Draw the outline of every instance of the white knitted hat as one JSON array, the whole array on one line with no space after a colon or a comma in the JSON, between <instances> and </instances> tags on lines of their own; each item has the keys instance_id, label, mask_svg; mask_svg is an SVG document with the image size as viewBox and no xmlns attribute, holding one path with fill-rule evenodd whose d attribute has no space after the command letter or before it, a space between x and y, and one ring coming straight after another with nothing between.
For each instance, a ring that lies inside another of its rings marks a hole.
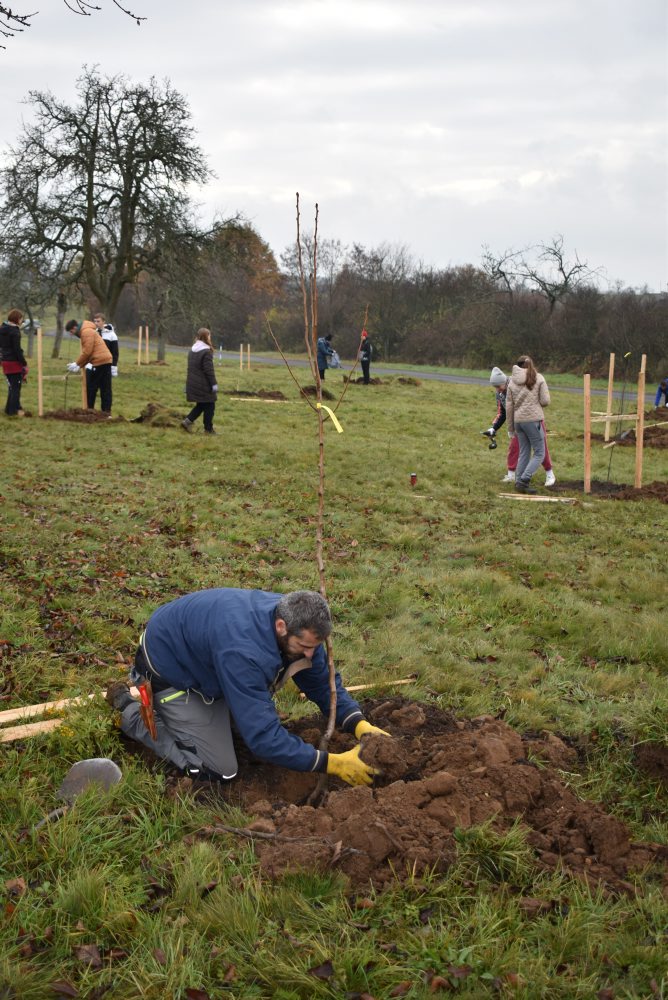
<instances>
[{"instance_id":1,"label":"white knitted hat","mask_svg":"<svg viewBox=\"0 0 668 1000\"><path fill-rule=\"evenodd\" d=\"M493 367L489 380L491 385L498 386L502 385L507 381L507 377L499 367Z\"/></svg>"}]
</instances>

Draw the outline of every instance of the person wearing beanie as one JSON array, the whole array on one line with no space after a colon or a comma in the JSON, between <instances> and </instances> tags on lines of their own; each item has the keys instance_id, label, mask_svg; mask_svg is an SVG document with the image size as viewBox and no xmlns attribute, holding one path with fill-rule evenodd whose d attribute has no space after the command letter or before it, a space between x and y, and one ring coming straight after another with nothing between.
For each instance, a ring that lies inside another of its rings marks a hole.
<instances>
[{"instance_id":1,"label":"person wearing beanie","mask_svg":"<svg viewBox=\"0 0 668 1000\"><path fill-rule=\"evenodd\" d=\"M489 381L495 390L497 406L497 413L490 427L481 433L490 438L490 448L496 447L495 436L506 420L506 396L509 379L499 367L493 367ZM510 438L507 456L507 471L501 482L514 483L519 454L519 441L514 433ZM542 463L546 473L545 486L549 487L555 484L556 478L554 473L548 448L546 427L543 420L542 426L545 442L545 455Z\"/></svg>"},{"instance_id":2,"label":"person wearing beanie","mask_svg":"<svg viewBox=\"0 0 668 1000\"><path fill-rule=\"evenodd\" d=\"M359 354L363 376L363 384L370 384L370 365L373 354L373 348L367 332L364 328L362 335L360 350Z\"/></svg>"},{"instance_id":3,"label":"person wearing beanie","mask_svg":"<svg viewBox=\"0 0 668 1000\"><path fill-rule=\"evenodd\" d=\"M515 485L516 492L524 494L535 494L536 490L531 487L531 478L545 457L545 438L543 428L544 413L542 409L550 404L550 395L545 379L536 369L532 359L527 355L522 355L515 364L507 386L506 399L506 412L510 432L517 434L519 445L519 454Z\"/></svg>"}]
</instances>

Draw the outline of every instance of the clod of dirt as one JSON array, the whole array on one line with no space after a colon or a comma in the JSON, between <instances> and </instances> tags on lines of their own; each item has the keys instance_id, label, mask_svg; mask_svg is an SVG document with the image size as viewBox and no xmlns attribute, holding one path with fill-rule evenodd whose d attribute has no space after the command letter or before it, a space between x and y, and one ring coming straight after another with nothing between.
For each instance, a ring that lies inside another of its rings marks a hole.
<instances>
[{"instance_id":1,"label":"clod of dirt","mask_svg":"<svg viewBox=\"0 0 668 1000\"><path fill-rule=\"evenodd\" d=\"M402 744L390 737L371 733L362 737L360 756L363 761L375 768L386 781L396 780L404 775L408 768Z\"/></svg>"},{"instance_id":2,"label":"clod of dirt","mask_svg":"<svg viewBox=\"0 0 668 1000\"><path fill-rule=\"evenodd\" d=\"M274 877L296 869L341 870L357 882L368 881L378 887L428 871L445 871L457 855L454 831L489 822L500 836L520 820L526 831L527 841L534 850L537 869L551 870L558 867L616 892L633 891L627 875L655 865L667 888L667 847L649 843L632 843L626 826L617 818L607 815L602 805L580 800L566 785L559 771L574 768L574 754L559 737L544 733L525 739L503 722L488 715L475 720L460 720L430 704L420 704L399 698L365 703L365 715L393 737L365 736L363 756L384 770L371 787L348 787L332 778L329 795L318 809L302 804L315 786L315 776L292 772L256 761L243 746L237 746L240 776L217 794L263 821L255 846L262 870ZM317 744L322 730L319 719L307 718L288 725L289 730ZM335 733L329 746L337 753L354 745L350 735Z\"/></svg>"},{"instance_id":3,"label":"clod of dirt","mask_svg":"<svg viewBox=\"0 0 668 1000\"><path fill-rule=\"evenodd\" d=\"M659 781L668 787L668 746L656 743L644 743L636 747L634 755L636 767L649 777Z\"/></svg>"},{"instance_id":4,"label":"clod of dirt","mask_svg":"<svg viewBox=\"0 0 668 1000\"><path fill-rule=\"evenodd\" d=\"M133 419L131 422L136 423L145 423L153 427L166 428L179 428L184 418L184 413L167 407L159 403L149 402L142 410L139 417Z\"/></svg>"},{"instance_id":5,"label":"clod of dirt","mask_svg":"<svg viewBox=\"0 0 668 1000\"><path fill-rule=\"evenodd\" d=\"M421 385L421 381L417 378L409 376L398 376L396 380L398 384L405 385L411 385L417 387Z\"/></svg>"}]
</instances>

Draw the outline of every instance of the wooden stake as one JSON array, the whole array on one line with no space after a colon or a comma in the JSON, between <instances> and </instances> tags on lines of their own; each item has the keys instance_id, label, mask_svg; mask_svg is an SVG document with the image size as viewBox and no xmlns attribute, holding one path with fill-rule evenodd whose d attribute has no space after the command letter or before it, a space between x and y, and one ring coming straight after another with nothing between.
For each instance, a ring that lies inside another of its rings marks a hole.
<instances>
[{"instance_id":1,"label":"wooden stake","mask_svg":"<svg viewBox=\"0 0 668 1000\"><path fill-rule=\"evenodd\" d=\"M44 413L43 400L43 338L41 326L38 326L36 331L37 339L37 386L38 408L38 416L42 417Z\"/></svg>"},{"instance_id":2,"label":"wooden stake","mask_svg":"<svg viewBox=\"0 0 668 1000\"><path fill-rule=\"evenodd\" d=\"M399 686L417 683L417 677L410 677L402 679L390 681L385 680L381 680L375 683L362 684L358 685L347 686L345 691L352 692L357 692L361 691L388 687L389 686ZM300 700L306 700L306 695L302 692L299 696Z\"/></svg>"},{"instance_id":3,"label":"wooden stake","mask_svg":"<svg viewBox=\"0 0 668 1000\"><path fill-rule=\"evenodd\" d=\"M607 395L607 406L606 415L608 415L608 419L606 421L604 435L604 441L607 442L610 440L610 430L612 407L614 375L615 361L615 354L611 352L609 362L609 373Z\"/></svg>"},{"instance_id":4,"label":"wooden stake","mask_svg":"<svg viewBox=\"0 0 668 1000\"><path fill-rule=\"evenodd\" d=\"M247 345L247 370L250 371L251 367L251 346L249 342Z\"/></svg>"},{"instance_id":5,"label":"wooden stake","mask_svg":"<svg viewBox=\"0 0 668 1000\"><path fill-rule=\"evenodd\" d=\"M584 492L586 494L591 494L591 405L590 374L584 374Z\"/></svg>"},{"instance_id":6,"label":"wooden stake","mask_svg":"<svg viewBox=\"0 0 668 1000\"><path fill-rule=\"evenodd\" d=\"M240 371L243 371L243 343L240 344L239 355L239 361Z\"/></svg>"},{"instance_id":7,"label":"wooden stake","mask_svg":"<svg viewBox=\"0 0 668 1000\"><path fill-rule=\"evenodd\" d=\"M149 366L150 360L149 349L149 327L150 326L146 325L145 330L145 364Z\"/></svg>"},{"instance_id":8,"label":"wooden stake","mask_svg":"<svg viewBox=\"0 0 668 1000\"><path fill-rule=\"evenodd\" d=\"M139 326L138 331L138 339L137 362L137 367L141 366L142 345L143 331L143 326Z\"/></svg>"},{"instance_id":9,"label":"wooden stake","mask_svg":"<svg viewBox=\"0 0 668 1000\"><path fill-rule=\"evenodd\" d=\"M81 369L81 395L82 409L88 409L87 380L87 370L85 364Z\"/></svg>"},{"instance_id":10,"label":"wooden stake","mask_svg":"<svg viewBox=\"0 0 668 1000\"><path fill-rule=\"evenodd\" d=\"M640 489L642 485L643 457L644 443L644 415L645 393L646 361L646 354L641 355L641 368L638 377L637 400L636 441L635 464L635 475L634 484L635 488Z\"/></svg>"}]
</instances>

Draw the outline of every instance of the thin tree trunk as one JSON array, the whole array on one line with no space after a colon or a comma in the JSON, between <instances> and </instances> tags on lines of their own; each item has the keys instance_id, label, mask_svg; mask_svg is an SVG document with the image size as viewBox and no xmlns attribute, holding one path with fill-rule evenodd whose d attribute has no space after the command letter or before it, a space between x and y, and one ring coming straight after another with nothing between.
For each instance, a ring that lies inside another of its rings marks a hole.
<instances>
[{"instance_id":1,"label":"thin tree trunk","mask_svg":"<svg viewBox=\"0 0 668 1000\"><path fill-rule=\"evenodd\" d=\"M57 297L56 330L56 334L52 351L52 359L60 358L60 354L64 332L65 313L67 306L67 298L61 291Z\"/></svg>"}]
</instances>

